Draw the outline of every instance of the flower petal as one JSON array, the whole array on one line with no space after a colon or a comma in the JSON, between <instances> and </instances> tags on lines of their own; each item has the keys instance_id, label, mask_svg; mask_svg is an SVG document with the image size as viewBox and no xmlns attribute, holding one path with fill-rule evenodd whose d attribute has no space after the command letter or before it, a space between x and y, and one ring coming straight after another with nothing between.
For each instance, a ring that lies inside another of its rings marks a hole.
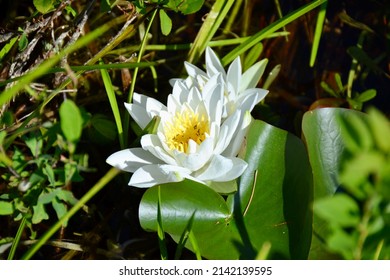
<instances>
[{"instance_id":1,"label":"flower petal","mask_svg":"<svg viewBox=\"0 0 390 280\"><path fill-rule=\"evenodd\" d=\"M243 91L245 92L240 93L240 95L236 101L237 105L238 105L237 108L242 110L243 112L247 111L251 112L255 106L257 104L262 100L263 100L268 93L269 91L264 89L258 88L253 88Z\"/></svg>"},{"instance_id":2,"label":"flower petal","mask_svg":"<svg viewBox=\"0 0 390 280\"><path fill-rule=\"evenodd\" d=\"M162 162L147 151L146 151L141 148L133 148L131 149L127 149L116 152L107 158L106 162L114 167L124 171L131 172L135 172L139 168L145 165L153 164L162 163Z\"/></svg>"},{"instance_id":3,"label":"flower petal","mask_svg":"<svg viewBox=\"0 0 390 280\"><path fill-rule=\"evenodd\" d=\"M220 61L220 60L213 50L209 47L207 47L206 50L205 58L206 60L206 66L207 74L210 78L211 77L217 74L222 74L223 79L226 80L226 74L225 70Z\"/></svg>"},{"instance_id":4,"label":"flower petal","mask_svg":"<svg viewBox=\"0 0 390 280\"><path fill-rule=\"evenodd\" d=\"M248 164L243 160L235 157L231 157L227 158L220 155L214 155L207 167L202 170L202 172L197 173L197 176L193 176L199 180L207 182L208 181L214 181L221 182L230 181L235 179L242 175L245 170Z\"/></svg>"},{"instance_id":5,"label":"flower petal","mask_svg":"<svg viewBox=\"0 0 390 280\"><path fill-rule=\"evenodd\" d=\"M266 67L268 60L264 59L260 61L251 66L248 70L244 72L241 78L241 83L239 88L239 92L241 92L245 90L245 89L252 88L256 87L262 76Z\"/></svg>"},{"instance_id":6,"label":"flower petal","mask_svg":"<svg viewBox=\"0 0 390 280\"><path fill-rule=\"evenodd\" d=\"M198 170L204 166L209 160L213 153L214 139L210 137L204 140L199 146L198 144L198 149L199 150L194 153L188 154L181 152L175 150L174 153L175 158L179 165L189 170L194 171ZM196 144L194 141L190 140L190 144L192 142L191 141Z\"/></svg>"},{"instance_id":7,"label":"flower petal","mask_svg":"<svg viewBox=\"0 0 390 280\"><path fill-rule=\"evenodd\" d=\"M147 165L140 168L136 170L129 181L129 185L141 188L148 188L157 185L172 182L178 182L184 180L190 173L190 171L184 168L168 165L162 165L156 164L154 165Z\"/></svg>"},{"instance_id":8,"label":"flower petal","mask_svg":"<svg viewBox=\"0 0 390 280\"><path fill-rule=\"evenodd\" d=\"M207 76L207 74L202 70L196 66L190 63L186 62L184 62L184 65L189 76L190 76L194 79L196 79L196 76L199 75L203 76Z\"/></svg>"},{"instance_id":9,"label":"flower petal","mask_svg":"<svg viewBox=\"0 0 390 280\"><path fill-rule=\"evenodd\" d=\"M224 151L231 141L233 137L237 134L237 130L238 126L241 116L241 111L237 110L234 114L230 116L225 120L221 126L220 132L218 137L218 141L214 150L215 155L216 154L220 154Z\"/></svg>"},{"instance_id":10,"label":"flower petal","mask_svg":"<svg viewBox=\"0 0 390 280\"><path fill-rule=\"evenodd\" d=\"M157 158L158 158L162 161L171 165L177 165L175 159L168 154L163 147L161 140L156 134L147 134L143 136L142 135L141 142L142 148L148 151L152 154Z\"/></svg>"},{"instance_id":11,"label":"flower petal","mask_svg":"<svg viewBox=\"0 0 390 280\"><path fill-rule=\"evenodd\" d=\"M240 84L241 80L242 70L241 63L239 55L230 65L227 73L227 77L228 89L231 85L233 92L238 93L239 91Z\"/></svg>"},{"instance_id":12,"label":"flower petal","mask_svg":"<svg viewBox=\"0 0 390 280\"><path fill-rule=\"evenodd\" d=\"M223 111L223 100L224 88L222 84L218 83L218 76L213 76L206 85L202 92L202 96L204 100L211 122L215 122L219 125L221 123L221 119Z\"/></svg>"},{"instance_id":13,"label":"flower petal","mask_svg":"<svg viewBox=\"0 0 390 280\"><path fill-rule=\"evenodd\" d=\"M228 146L222 153L223 156L232 157L237 156L237 155L240 151L240 150L243 146L245 139L245 137L250 126L251 120L252 122L252 117L248 110L247 112L246 110L245 114L240 116L240 120L238 126L237 132L234 137L230 142Z\"/></svg>"},{"instance_id":14,"label":"flower petal","mask_svg":"<svg viewBox=\"0 0 390 280\"><path fill-rule=\"evenodd\" d=\"M144 129L154 116L158 115L161 110L165 110L167 109L165 105L153 98L151 98L141 94L134 93L133 100L133 104L125 103L125 106L131 116L142 129Z\"/></svg>"},{"instance_id":15,"label":"flower petal","mask_svg":"<svg viewBox=\"0 0 390 280\"><path fill-rule=\"evenodd\" d=\"M172 94L168 96L174 96L176 99L177 100L182 103L186 102L188 99L188 92L189 90L184 81L177 81L176 82L173 87ZM168 106L169 108L169 105Z\"/></svg>"}]
</instances>

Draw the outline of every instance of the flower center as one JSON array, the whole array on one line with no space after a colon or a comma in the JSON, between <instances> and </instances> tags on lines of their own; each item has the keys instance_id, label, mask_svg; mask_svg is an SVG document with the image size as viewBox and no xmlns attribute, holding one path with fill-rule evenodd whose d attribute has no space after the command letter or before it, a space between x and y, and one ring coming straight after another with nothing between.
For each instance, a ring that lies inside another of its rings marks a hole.
<instances>
[{"instance_id":1,"label":"flower center","mask_svg":"<svg viewBox=\"0 0 390 280\"><path fill-rule=\"evenodd\" d=\"M200 115L189 109L181 113L178 113L172 118L170 122L167 122L164 126L165 135L167 144L170 149L175 149L184 153L188 153L188 144L190 139L191 139L198 144L200 144L204 141L206 137L206 133L209 133L209 125L208 118L203 115Z\"/></svg>"}]
</instances>

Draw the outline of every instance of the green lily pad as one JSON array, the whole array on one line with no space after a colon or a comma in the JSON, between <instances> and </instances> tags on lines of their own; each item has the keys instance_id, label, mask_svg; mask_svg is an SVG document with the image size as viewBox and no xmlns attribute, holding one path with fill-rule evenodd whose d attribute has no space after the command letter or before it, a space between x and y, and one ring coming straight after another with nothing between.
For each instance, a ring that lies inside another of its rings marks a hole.
<instances>
[{"instance_id":1,"label":"green lily pad","mask_svg":"<svg viewBox=\"0 0 390 280\"><path fill-rule=\"evenodd\" d=\"M302 125L303 134L307 147L311 166L313 171L314 193L314 200L333 195L338 189L340 185L338 175L342 153L345 148L345 144L341 136L341 127L337 120L340 115L350 118L351 116L360 118L364 116L363 113L353 110L341 108L322 108L306 112L303 118ZM314 259L331 259L336 257L327 253L323 246L322 238L328 233L328 228L325 221L315 215L313 221L313 239L309 258Z\"/></svg>"}]
</instances>

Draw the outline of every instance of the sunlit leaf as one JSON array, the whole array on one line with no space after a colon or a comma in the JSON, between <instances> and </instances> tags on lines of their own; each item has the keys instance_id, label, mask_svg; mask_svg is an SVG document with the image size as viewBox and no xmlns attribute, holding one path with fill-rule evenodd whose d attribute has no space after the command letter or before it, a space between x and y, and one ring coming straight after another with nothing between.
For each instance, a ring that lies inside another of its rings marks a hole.
<instances>
[{"instance_id":1,"label":"sunlit leaf","mask_svg":"<svg viewBox=\"0 0 390 280\"><path fill-rule=\"evenodd\" d=\"M54 0L34 0L33 3L37 10L43 14L47 13L48 12L52 9L54 8Z\"/></svg>"},{"instance_id":2,"label":"sunlit leaf","mask_svg":"<svg viewBox=\"0 0 390 280\"><path fill-rule=\"evenodd\" d=\"M33 206L33 212L32 223L35 224L39 224L42 220L46 220L50 218L49 217L45 209L43 204L41 203L36 204L38 205Z\"/></svg>"},{"instance_id":3,"label":"sunlit leaf","mask_svg":"<svg viewBox=\"0 0 390 280\"><path fill-rule=\"evenodd\" d=\"M341 128L337 120L338 116L342 115L348 118L352 115L362 116L365 114L352 110L337 108L323 108L310 111L304 114L302 124L303 136L306 143L313 174L314 186L314 201L324 197L334 195L340 185L338 174L341 162L341 155L345 148L345 143L341 136ZM326 253L322 240L328 232L328 228L326 222L314 215L313 226L314 233L310 253L310 258L318 259L333 258Z\"/></svg>"},{"instance_id":4,"label":"sunlit leaf","mask_svg":"<svg viewBox=\"0 0 390 280\"><path fill-rule=\"evenodd\" d=\"M159 10L160 21L160 25L162 34L166 36L170 34L172 27L172 21L165 11L162 9Z\"/></svg>"},{"instance_id":5,"label":"sunlit leaf","mask_svg":"<svg viewBox=\"0 0 390 280\"><path fill-rule=\"evenodd\" d=\"M18 37L15 37L11 39L8 43L4 45L0 51L0 63L2 60L8 53L12 48L16 41L17 41Z\"/></svg>"},{"instance_id":6,"label":"sunlit leaf","mask_svg":"<svg viewBox=\"0 0 390 280\"><path fill-rule=\"evenodd\" d=\"M60 116L61 128L65 136L69 141L74 142L78 141L81 136L83 121L80 111L76 104L72 100L67 99L61 104L59 112Z\"/></svg>"},{"instance_id":7,"label":"sunlit leaf","mask_svg":"<svg viewBox=\"0 0 390 280\"><path fill-rule=\"evenodd\" d=\"M170 6L174 9L176 9L178 10L185 15L194 13L198 11L203 6L204 0L188 0L184 1L180 0L170 0L168 6Z\"/></svg>"},{"instance_id":8,"label":"sunlit leaf","mask_svg":"<svg viewBox=\"0 0 390 280\"><path fill-rule=\"evenodd\" d=\"M14 208L12 203L7 201L0 201L0 215L10 215L14 212Z\"/></svg>"},{"instance_id":9,"label":"sunlit leaf","mask_svg":"<svg viewBox=\"0 0 390 280\"><path fill-rule=\"evenodd\" d=\"M362 102L366 102L372 99L376 96L377 93L375 89L369 89L360 94L357 97L353 98L357 101Z\"/></svg>"},{"instance_id":10,"label":"sunlit leaf","mask_svg":"<svg viewBox=\"0 0 390 280\"><path fill-rule=\"evenodd\" d=\"M378 109L371 108L368 111L368 116L370 120L370 125L373 135L374 138L377 144L378 148L385 152L389 152L390 150L390 127L389 120L385 117L386 116L377 110Z\"/></svg>"}]
</instances>

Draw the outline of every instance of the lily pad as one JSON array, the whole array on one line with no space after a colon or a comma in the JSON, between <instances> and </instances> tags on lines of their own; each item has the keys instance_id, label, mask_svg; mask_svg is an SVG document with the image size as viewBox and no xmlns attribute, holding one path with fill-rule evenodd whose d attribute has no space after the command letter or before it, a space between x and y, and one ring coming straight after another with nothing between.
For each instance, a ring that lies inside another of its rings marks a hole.
<instances>
[{"instance_id":1,"label":"lily pad","mask_svg":"<svg viewBox=\"0 0 390 280\"><path fill-rule=\"evenodd\" d=\"M333 195L340 187L338 175L341 158L345 145L341 136L341 127L337 120L340 115L347 117L356 117L360 118L365 117L363 113L353 110L341 108L322 108L306 112L303 118L302 127L304 138L306 143L311 165L313 171L314 191L314 200ZM328 232L328 228L325 221L314 215L313 224L313 236L312 245L309 258L314 259L325 259L334 258L335 256L329 255L324 249L322 239Z\"/></svg>"}]
</instances>

